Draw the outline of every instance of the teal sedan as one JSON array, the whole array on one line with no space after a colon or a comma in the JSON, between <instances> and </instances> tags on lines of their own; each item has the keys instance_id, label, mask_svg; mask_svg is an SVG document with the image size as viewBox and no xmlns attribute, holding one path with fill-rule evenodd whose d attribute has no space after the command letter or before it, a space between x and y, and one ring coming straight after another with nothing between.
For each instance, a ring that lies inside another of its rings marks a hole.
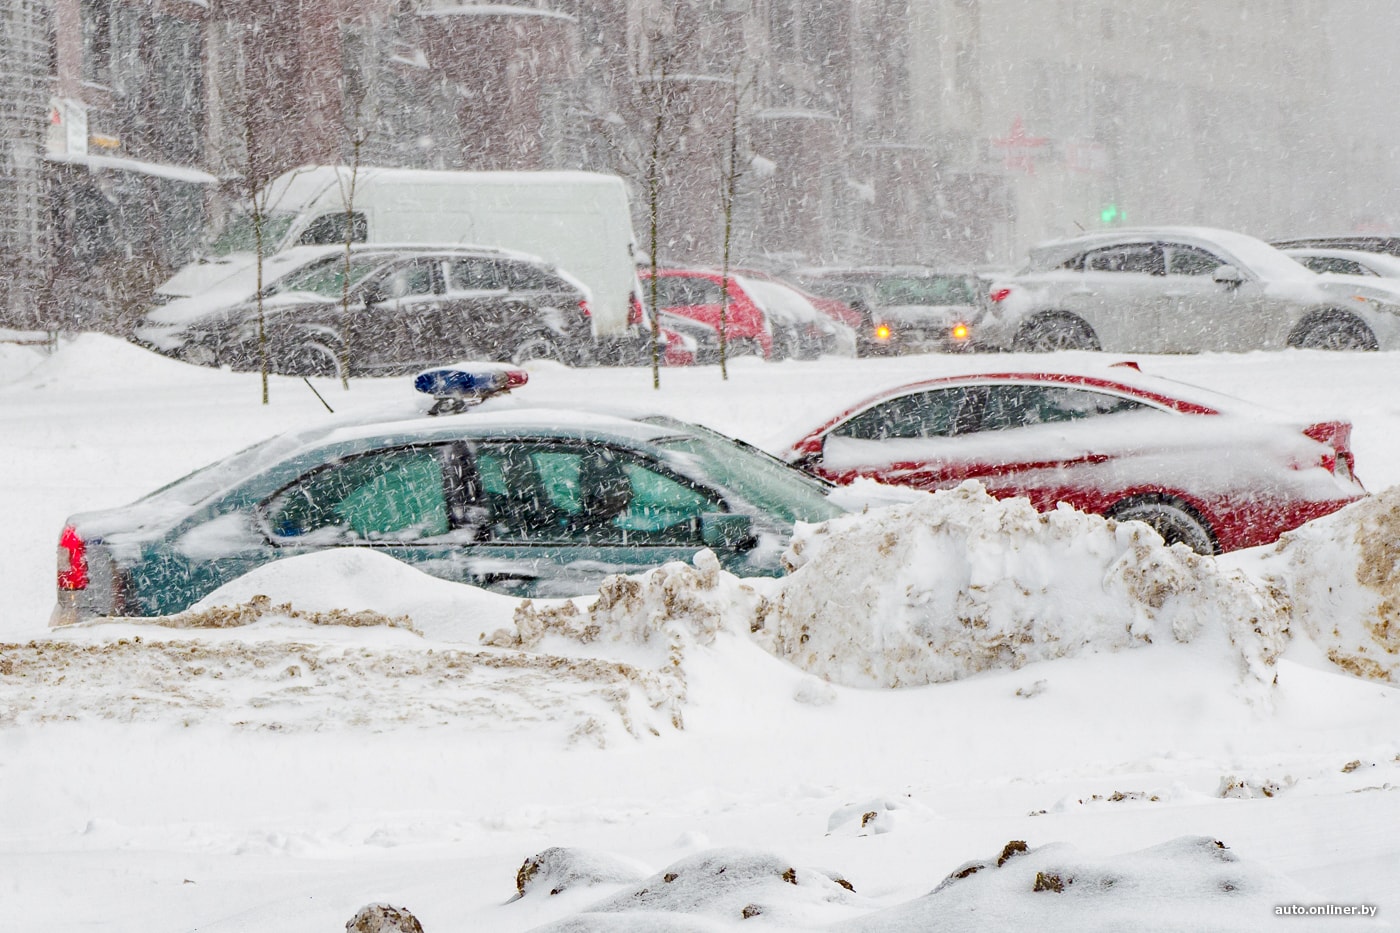
<instances>
[{"instance_id":1,"label":"teal sedan","mask_svg":"<svg viewBox=\"0 0 1400 933\"><path fill-rule=\"evenodd\" d=\"M637 572L711 548L726 569L740 576L781 575L781 554L795 522L820 522L843 512L826 498L830 487L736 440L695 425L664 418L633 419L589 412L480 406L431 384L441 413L394 422L342 423L273 438L171 484L127 506L70 517L59 540L55 626L100 616L154 616L180 612L239 575L272 561L334 547L363 547L381 551L438 577L524 597L555 597L593 593L608 574Z\"/></svg>"}]
</instances>

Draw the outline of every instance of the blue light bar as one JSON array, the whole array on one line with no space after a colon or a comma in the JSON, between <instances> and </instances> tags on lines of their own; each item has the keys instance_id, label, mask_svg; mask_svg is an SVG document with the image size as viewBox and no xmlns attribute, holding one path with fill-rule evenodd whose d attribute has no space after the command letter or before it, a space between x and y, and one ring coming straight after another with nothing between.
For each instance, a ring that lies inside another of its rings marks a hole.
<instances>
[{"instance_id":1,"label":"blue light bar","mask_svg":"<svg viewBox=\"0 0 1400 933\"><path fill-rule=\"evenodd\" d=\"M414 387L417 391L430 395L437 400L430 414L452 413L459 412L492 396L504 393L529 381L525 371L488 365L477 367L441 367L422 371L415 376Z\"/></svg>"}]
</instances>

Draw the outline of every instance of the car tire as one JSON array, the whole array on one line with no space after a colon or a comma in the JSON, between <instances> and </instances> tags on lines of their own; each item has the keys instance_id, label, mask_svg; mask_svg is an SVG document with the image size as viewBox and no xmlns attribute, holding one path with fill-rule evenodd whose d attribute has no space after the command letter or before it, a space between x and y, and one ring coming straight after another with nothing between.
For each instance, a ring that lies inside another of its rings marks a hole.
<instances>
[{"instance_id":1,"label":"car tire","mask_svg":"<svg viewBox=\"0 0 1400 933\"><path fill-rule=\"evenodd\" d=\"M1168 546L1178 543L1185 544L1197 553L1208 556L1216 554L1218 550L1214 535L1206 522L1189 506L1179 500L1166 496L1143 496L1117 503L1106 516L1116 521L1140 521L1152 527L1163 539Z\"/></svg>"},{"instance_id":2,"label":"car tire","mask_svg":"<svg viewBox=\"0 0 1400 933\"><path fill-rule=\"evenodd\" d=\"M1379 347L1374 334L1365 323L1346 313L1337 313L1315 321L1300 331L1289 344L1297 348L1339 351L1364 351L1375 350Z\"/></svg>"},{"instance_id":3,"label":"car tire","mask_svg":"<svg viewBox=\"0 0 1400 933\"><path fill-rule=\"evenodd\" d=\"M540 332L534 332L526 335L510 353L510 362L516 365L521 365L536 360L550 360L568 364L570 361L567 355L554 337Z\"/></svg>"},{"instance_id":4,"label":"car tire","mask_svg":"<svg viewBox=\"0 0 1400 933\"><path fill-rule=\"evenodd\" d=\"M317 336L279 347L274 347L269 354L269 368L278 374L295 376L340 377L345 366L343 349L339 343L333 340Z\"/></svg>"},{"instance_id":5,"label":"car tire","mask_svg":"<svg viewBox=\"0 0 1400 933\"><path fill-rule=\"evenodd\" d=\"M1099 341L1092 328L1083 319L1067 314L1051 314L1034 318L1021 326L1013 341L1013 349L1022 352L1053 352L1063 350L1088 350L1097 351L1101 349Z\"/></svg>"}]
</instances>

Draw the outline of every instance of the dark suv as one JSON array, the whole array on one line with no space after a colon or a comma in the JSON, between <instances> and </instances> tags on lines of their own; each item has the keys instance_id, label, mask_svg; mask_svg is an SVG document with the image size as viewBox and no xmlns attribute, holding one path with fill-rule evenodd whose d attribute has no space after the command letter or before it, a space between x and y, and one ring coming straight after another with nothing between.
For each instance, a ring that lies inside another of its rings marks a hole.
<instances>
[{"instance_id":1,"label":"dark suv","mask_svg":"<svg viewBox=\"0 0 1400 933\"><path fill-rule=\"evenodd\" d=\"M954 328L967 322L976 313L983 289L977 276L971 272L947 271L916 266L840 268L834 267L807 268L790 273L788 277L813 293L845 302L864 318L857 334L857 351L862 355L928 351L949 351L966 349Z\"/></svg>"},{"instance_id":2,"label":"dark suv","mask_svg":"<svg viewBox=\"0 0 1400 933\"><path fill-rule=\"evenodd\" d=\"M321 257L278 279L262 293L262 335L271 371L290 375L385 374L408 372L445 361L475 359L520 362L547 357L573 365L592 363L590 317L584 288L561 271L537 258L495 250L447 247L436 249L357 249L347 258L343 250ZM180 335L165 352L192 362L244 370L259 368L261 359L257 300L246 300L183 320Z\"/></svg>"}]
</instances>

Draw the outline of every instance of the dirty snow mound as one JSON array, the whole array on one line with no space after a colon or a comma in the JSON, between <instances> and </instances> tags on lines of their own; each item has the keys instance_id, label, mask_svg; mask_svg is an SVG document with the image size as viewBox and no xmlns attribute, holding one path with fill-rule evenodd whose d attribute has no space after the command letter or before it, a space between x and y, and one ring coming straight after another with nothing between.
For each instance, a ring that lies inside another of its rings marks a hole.
<instances>
[{"instance_id":1,"label":"dirty snow mound","mask_svg":"<svg viewBox=\"0 0 1400 933\"><path fill-rule=\"evenodd\" d=\"M1258 560L1255 571L1265 586L1276 590L1289 603L1294 627L1314 640L1334 664L1356 676L1383 681L1400 681L1400 487L1392 487L1284 535L1274 549ZM1233 559L1245 563L1252 555L1242 555Z\"/></svg>"},{"instance_id":2,"label":"dirty snow mound","mask_svg":"<svg viewBox=\"0 0 1400 933\"><path fill-rule=\"evenodd\" d=\"M1181 545L1168 548L1148 526L1135 522L1115 522L1064 507L1041 515L1025 499L996 500L974 481L916 502L800 528L786 556L794 572L782 581L781 594L758 636L774 653L831 681L853 686L908 686L950 681L991 669L1015 669L1032 662L1146 645L1155 641L1200 642L1237 656L1248 683L1272 683L1272 664L1286 642L1287 622L1277 605L1241 573L1225 571Z\"/></svg>"},{"instance_id":3,"label":"dirty snow mound","mask_svg":"<svg viewBox=\"0 0 1400 933\"><path fill-rule=\"evenodd\" d=\"M458 725L485 731L539 729L556 732L568 742L604 746L613 738L658 733L667 723L653 711L665 698L655 674L623 663L529 654L451 650L391 630L373 643L359 643L336 636L322 637L314 625L257 632L262 637L249 641L244 630L146 630L120 626L118 632L143 631L142 635L114 637L94 629L25 644L0 644L0 727L62 721L221 723L243 729L278 731L385 730L418 726Z\"/></svg>"},{"instance_id":4,"label":"dirty snow mound","mask_svg":"<svg viewBox=\"0 0 1400 933\"><path fill-rule=\"evenodd\" d=\"M755 618L766 610L767 599L753 586L722 570L713 552L704 549L695 556L693 566L674 561L641 575L608 577L591 603L583 599L542 605L526 599L517 606L511 629L499 629L486 641L490 646L537 651L542 645L561 653L574 653L584 646L597 646L597 651L610 657L625 656L634 663L654 668L671 695L668 705L675 727L682 727L681 709L686 698L684 660L691 647L713 645L722 632L748 639Z\"/></svg>"},{"instance_id":5,"label":"dirty snow mound","mask_svg":"<svg viewBox=\"0 0 1400 933\"><path fill-rule=\"evenodd\" d=\"M633 860L600 851L573 847L552 847L526 859L517 873L516 883L519 897L542 892L552 897L570 889L607 884L622 884L638 882L650 874L650 869Z\"/></svg>"},{"instance_id":6,"label":"dirty snow mound","mask_svg":"<svg viewBox=\"0 0 1400 933\"><path fill-rule=\"evenodd\" d=\"M848 933L877 930L881 933L999 933L1006 930L1036 930L1045 933L1104 933L1202 930L1223 933L1305 929L1312 931L1377 929L1374 921L1355 916L1333 918L1280 915L1274 910L1281 905L1318 903L1309 892L1259 866L1239 859L1224 843L1209 837L1180 837L1141 851L1104 859L1088 858L1066 843L1033 848L1020 841L1009 842L997 858L966 863L926 896L830 928Z\"/></svg>"},{"instance_id":7,"label":"dirty snow mound","mask_svg":"<svg viewBox=\"0 0 1400 933\"><path fill-rule=\"evenodd\" d=\"M855 894L849 883L820 871L797 867L775 854L734 849L718 849L685 858L630 888L590 906L583 913L536 929L541 933L631 930L732 930L745 920L758 919L764 928L811 929L827 924L836 910L869 910L871 902ZM645 919L641 925L627 924L628 915Z\"/></svg>"}]
</instances>

